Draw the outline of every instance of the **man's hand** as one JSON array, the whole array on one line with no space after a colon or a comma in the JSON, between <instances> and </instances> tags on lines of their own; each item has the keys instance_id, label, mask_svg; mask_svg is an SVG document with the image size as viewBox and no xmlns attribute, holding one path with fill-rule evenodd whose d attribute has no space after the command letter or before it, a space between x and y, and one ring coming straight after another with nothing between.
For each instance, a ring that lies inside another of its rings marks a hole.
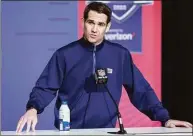
<instances>
[{"instance_id":1,"label":"man's hand","mask_svg":"<svg viewBox=\"0 0 193 136\"><path fill-rule=\"evenodd\" d=\"M193 127L191 123L184 121L176 120L170 119L172 120L168 120L165 125L165 127L172 128L177 127L181 127L192 128Z\"/></svg>"},{"instance_id":2,"label":"man's hand","mask_svg":"<svg viewBox=\"0 0 193 136\"><path fill-rule=\"evenodd\" d=\"M33 108L31 109L30 109L22 116L18 122L16 130L17 133L20 133L27 122L27 127L26 132L29 132L31 127L32 131L35 131L35 127L38 121L37 116L37 110Z\"/></svg>"}]
</instances>

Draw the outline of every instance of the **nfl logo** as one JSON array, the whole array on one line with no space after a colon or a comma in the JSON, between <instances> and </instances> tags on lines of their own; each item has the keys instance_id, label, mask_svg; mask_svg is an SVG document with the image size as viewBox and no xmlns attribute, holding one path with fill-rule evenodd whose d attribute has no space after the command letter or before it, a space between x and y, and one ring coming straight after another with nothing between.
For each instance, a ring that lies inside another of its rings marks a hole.
<instances>
[{"instance_id":1,"label":"nfl logo","mask_svg":"<svg viewBox=\"0 0 193 136\"><path fill-rule=\"evenodd\" d=\"M101 77L104 77L106 75L105 70L102 69L98 69L100 70L96 70L98 71L98 75Z\"/></svg>"}]
</instances>

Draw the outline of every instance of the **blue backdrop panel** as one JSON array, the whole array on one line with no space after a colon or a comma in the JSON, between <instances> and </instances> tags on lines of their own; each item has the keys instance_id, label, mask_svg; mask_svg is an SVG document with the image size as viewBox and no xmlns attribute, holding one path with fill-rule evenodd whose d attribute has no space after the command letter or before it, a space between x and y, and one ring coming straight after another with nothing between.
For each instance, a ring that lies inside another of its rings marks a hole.
<instances>
[{"instance_id":1,"label":"blue backdrop panel","mask_svg":"<svg viewBox=\"0 0 193 136\"><path fill-rule=\"evenodd\" d=\"M58 2L40 1L42 2L35 1L31 2L27 1L3 1L2 4L2 110L1 108L2 116L2 130L15 130L17 123L21 115L25 114L25 107L31 90L42 71L55 50L63 46L72 41L77 40L77 1L67 2ZM54 122L54 113L53 108L55 101L55 99L45 110L39 117L38 129L54 129L53 120Z\"/></svg>"}]
</instances>

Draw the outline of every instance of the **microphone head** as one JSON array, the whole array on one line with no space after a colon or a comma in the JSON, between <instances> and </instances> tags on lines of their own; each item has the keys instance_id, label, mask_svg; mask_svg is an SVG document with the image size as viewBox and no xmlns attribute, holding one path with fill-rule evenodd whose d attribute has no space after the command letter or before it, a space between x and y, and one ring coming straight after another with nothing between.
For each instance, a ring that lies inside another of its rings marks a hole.
<instances>
[{"instance_id":1,"label":"microphone head","mask_svg":"<svg viewBox=\"0 0 193 136\"><path fill-rule=\"evenodd\" d=\"M105 68L97 68L95 72L95 76L96 84L106 84L108 80L107 69Z\"/></svg>"}]
</instances>

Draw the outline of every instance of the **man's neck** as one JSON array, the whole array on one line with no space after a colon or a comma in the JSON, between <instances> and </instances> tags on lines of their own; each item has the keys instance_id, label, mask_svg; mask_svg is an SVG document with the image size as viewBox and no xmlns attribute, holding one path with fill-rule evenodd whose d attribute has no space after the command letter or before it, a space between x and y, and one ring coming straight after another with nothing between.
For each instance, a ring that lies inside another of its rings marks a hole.
<instances>
[{"instance_id":1,"label":"man's neck","mask_svg":"<svg viewBox=\"0 0 193 136\"><path fill-rule=\"evenodd\" d=\"M103 42L104 38L99 42L95 43L91 43L95 46L99 45ZM83 37L84 39L89 42L87 38L84 36Z\"/></svg>"}]
</instances>

